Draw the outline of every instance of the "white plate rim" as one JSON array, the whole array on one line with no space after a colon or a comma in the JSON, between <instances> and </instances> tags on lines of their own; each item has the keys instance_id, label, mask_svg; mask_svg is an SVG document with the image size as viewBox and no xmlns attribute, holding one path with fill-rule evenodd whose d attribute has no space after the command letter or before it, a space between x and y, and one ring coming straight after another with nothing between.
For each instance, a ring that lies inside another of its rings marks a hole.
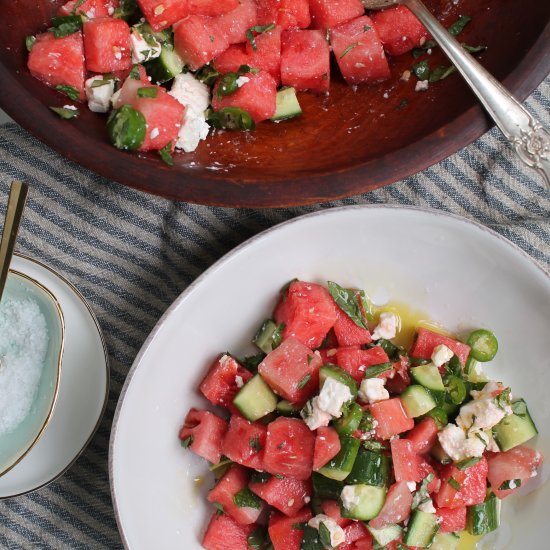
<instances>
[{"instance_id":1,"label":"white plate rim","mask_svg":"<svg viewBox=\"0 0 550 550\"><path fill-rule=\"evenodd\" d=\"M0 501L25 495L46 487L64 475L75 463L89 445L96 433L100 425L107 407L110 388L110 364L107 346L98 320L93 310L88 302L78 289L68 280L58 272L46 264L40 261L21 253L15 252L14 256L30 262L46 270L66 284L73 293L86 308L96 327L102 346L105 360L106 376L106 386L101 411L95 424L89 436L82 447L64 468L52 478L45 482L30 489L9 495L0 496Z\"/></svg>"},{"instance_id":2,"label":"white plate rim","mask_svg":"<svg viewBox=\"0 0 550 550\"><path fill-rule=\"evenodd\" d=\"M112 423L109 443L108 464L109 481L113 508L116 521L120 536L125 549L132 550L127 540L119 513L117 496L114 481L113 457L119 418L127 391L143 357L147 352L151 344L169 316L204 279L230 261L243 250L266 238L272 233L290 225L301 223L305 219L335 214L339 212L357 210L394 210L419 212L430 216L448 218L460 223L473 226L477 229L483 231L511 248L536 268L550 281L550 273L544 269L542 265L520 247L499 233L477 221L455 214L430 208L405 205L379 204L367 204L365 205L352 205L330 208L301 215L273 226L251 237L225 254L195 279L170 305L153 328L140 349L127 375L118 399Z\"/></svg>"}]
</instances>

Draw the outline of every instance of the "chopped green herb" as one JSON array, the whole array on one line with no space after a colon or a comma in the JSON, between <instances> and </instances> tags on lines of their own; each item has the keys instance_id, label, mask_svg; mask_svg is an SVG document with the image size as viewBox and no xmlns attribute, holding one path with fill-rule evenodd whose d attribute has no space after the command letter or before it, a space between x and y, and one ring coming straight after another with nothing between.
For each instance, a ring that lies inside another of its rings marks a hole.
<instances>
[{"instance_id":1,"label":"chopped green herb","mask_svg":"<svg viewBox=\"0 0 550 550\"><path fill-rule=\"evenodd\" d=\"M284 476L280 474L275 474L275 477L280 480L284 479Z\"/></svg>"},{"instance_id":2,"label":"chopped green herb","mask_svg":"<svg viewBox=\"0 0 550 550\"><path fill-rule=\"evenodd\" d=\"M213 502L213 505L216 509L216 513L217 515L221 515L224 513L224 509L223 505L217 502Z\"/></svg>"},{"instance_id":3,"label":"chopped green herb","mask_svg":"<svg viewBox=\"0 0 550 550\"><path fill-rule=\"evenodd\" d=\"M181 441L181 445L183 448L187 448L193 443L193 439L192 436L190 436L182 440Z\"/></svg>"},{"instance_id":4,"label":"chopped green herb","mask_svg":"<svg viewBox=\"0 0 550 550\"><path fill-rule=\"evenodd\" d=\"M365 25L364 28L364 32L368 32L368 31L372 30L372 27L368 25Z\"/></svg>"},{"instance_id":5,"label":"chopped green herb","mask_svg":"<svg viewBox=\"0 0 550 550\"><path fill-rule=\"evenodd\" d=\"M362 314L361 305L364 309L365 304L359 304L362 299L361 293L352 289L346 289L334 282L328 281L327 285L330 294L342 311L358 326L365 329L369 329Z\"/></svg>"},{"instance_id":6,"label":"chopped green herb","mask_svg":"<svg viewBox=\"0 0 550 550\"><path fill-rule=\"evenodd\" d=\"M138 6L137 5L136 0L120 0L119 7L115 9L113 17L126 20L131 18L138 10Z\"/></svg>"},{"instance_id":7,"label":"chopped green herb","mask_svg":"<svg viewBox=\"0 0 550 550\"><path fill-rule=\"evenodd\" d=\"M374 428L374 418L369 410L363 411L363 413L358 429L363 432L371 432Z\"/></svg>"},{"instance_id":8,"label":"chopped green herb","mask_svg":"<svg viewBox=\"0 0 550 550\"><path fill-rule=\"evenodd\" d=\"M329 74L325 73L322 75L322 79L324 80L328 80L328 75Z\"/></svg>"},{"instance_id":9,"label":"chopped green herb","mask_svg":"<svg viewBox=\"0 0 550 550\"><path fill-rule=\"evenodd\" d=\"M140 75L139 66L138 64L134 64L132 67L131 71L130 69L129 77L135 80L140 80Z\"/></svg>"},{"instance_id":10,"label":"chopped green herb","mask_svg":"<svg viewBox=\"0 0 550 550\"><path fill-rule=\"evenodd\" d=\"M248 370L253 373L257 372L258 365L262 362L266 355L265 353L261 353L251 356L247 356L242 359L238 360L241 365Z\"/></svg>"},{"instance_id":11,"label":"chopped green herb","mask_svg":"<svg viewBox=\"0 0 550 550\"><path fill-rule=\"evenodd\" d=\"M262 472L254 471L250 477L250 481L253 483L266 483L270 480L272 476L266 472Z\"/></svg>"},{"instance_id":12,"label":"chopped green herb","mask_svg":"<svg viewBox=\"0 0 550 550\"><path fill-rule=\"evenodd\" d=\"M63 107L50 107L50 109L63 119L69 120L70 119L78 117L80 113L78 109L77 108L71 109Z\"/></svg>"},{"instance_id":13,"label":"chopped green herb","mask_svg":"<svg viewBox=\"0 0 550 550\"><path fill-rule=\"evenodd\" d=\"M247 537L248 547L254 549L260 549L264 546L265 542L265 531L260 527L255 528Z\"/></svg>"},{"instance_id":14,"label":"chopped green herb","mask_svg":"<svg viewBox=\"0 0 550 550\"><path fill-rule=\"evenodd\" d=\"M249 447L253 449L257 452L261 452L262 447L259 440L259 436L257 433L255 436L249 439Z\"/></svg>"},{"instance_id":15,"label":"chopped green herb","mask_svg":"<svg viewBox=\"0 0 550 550\"><path fill-rule=\"evenodd\" d=\"M357 43L352 43L346 48L340 56L340 60L356 47L360 44Z\"/></svg>"},{"instance_id":16,"label":"chopped green herb","mask_svg":"<svg viewBox=\"0 0 550 550\"><path fill-rule=\"evenodd\" d=\"M230 459L225 457L221 457L223 458L217 463L216 464L212 464L209 468L210 471L214 472L233 463L234 462Z\"/></svg>"},{"instance_id":17,"label":"chopped green herb","mask_svg":"<svg viewBox=\"0 0 550 550\"><path fill-rule=\"evenodd\" d=\"M439 66L431 72L428 79L431 84L438 81L443 80L452 74L456 72L457 68L453 65L449 66Z\"/></svg>"},{"instance_id":18,"label":"chopped green herb","mask_svg":"<svg viewBox=\"0 0 550 550\"><path fill-rule=\"evenodd\" d=\"M406 108L409 104L409 102L407 98L403 98L405 99L402 99L398 106L397 105L396 110L400 111Z\"/></svg>"},{"instance_id":19,"label":"chopped green herb","mask_svg":"<svg viewBox=\"0 0 550 550\"><path fill-rule=\"evenodd\" d=\"M25 38L25 43L27 51L31 52L32 47L36 41L36 37L32 35L30 35Z\"/></svg>"},{"instance_id":20,"label":"chopped green herb","mask_svg":"<svg viewBox=\"0 0 550 550\"><path fill-rule=\"evenodd\" d=\"M367 450L377 452L388 450L388 447L381 443L375 440L367 440L363 442L363 447Z\"/></svg>"},{"instance_id":21,"label":"chopped green herb","mask_svg":"<svg viewBox=\"0 0 550 550\"><path fill-rule=\"evenodd\" d=\"M482 437L479 432L476 432L475 435L476 437L486 445L487 445L487 440Z\"/></svg>"},{"instance_id":22,"label":"chopped green herb","mask_svg":"<svg viewBox=\"0 0 550 550\"><path fill-rule=\"evenodd\" d=\"M296 522L298 523L293 523L291 527L295 530L302 530L305 528L306 522Z\"/></svg>"},{"instance_id":23,"label":"chopped green herb","mask_svg":"<svg viewBox=\"0 0 550 550\"><path fill-rule=\"evenodd\" d=\"M504 490L508 490L517 488L521 486L521 479L511 479L513 480L509 480L505 481L500 485L499 490L503 491Z\"/></svg>"},{"instance_id":24,"label":"chopped green herb","mask_svg":"<svg viewBox=\"0 0 550 550\"><path fill-rule=\"evenodd\" d=\"M212 66L206 63L195 75L196 78L208 86L212 86L221 74Z\"/></svg>"},{"instance_id":25,"label":"chopped green herb","mask_svg":"<svg viewBox=\"0 0 550 550\"><path fill-rule=\"evenodd\" d=\"M158 88L154 86L149 86L151 87L143 87L138 89L137 92L137 96L141 98L156 98L158 94Z\"/></svg>"},{"instance_id":26,"label":"chopped green herb","mask_svg":"<svg viewBox=\"0 0 550 550\"><path fill-rule=\"evenodd\" d=\"M102 86L107 85L117 80L115 76L110 73L109 74L105 74L102 79L100 79L94 80L91 86L93 88L97 88Z\"/></svg>"},{"instance_id":27,"label":"chopped green herb","mask_svg":"<svg viewBox=\"0 0 550 550\"><path fill-rule=\"evenodd\" d=\"M527 408L526 403L522 400L517 400L519 401L514 401L511 406L514 414L521 417L525 417L527 413Z\"/></svg>"},{"instance_id":28,"label":"chopped green herb","mask_svg":"<svg viewBox=\"0 0 550 550\"><path fill-rule=\"evenodd\" d=\"M478 463L481 459L480 457L473 457L461 461L456 464L457 468L460 470L465 470Z\"/></svg>"},{"instance_id":29,"label":"chopped green herb","mask_svg":"<svg viewBox=\"0 0 550 550\"><path fill-rule=\"evenodd\" d=\"M469 16L465 15L460 15L458 19L452 24L447 28L448 32L455 37L458 36L471 21L473 19Z\"/></svg>"},{"instance_id":30,"label":"chopped green herb","mask_svg":"<svg viewBox=\"0 0 550 550\"><path fill-rule=\"evenodd\" d=\"M505 410L511 406L511 402L510 398L511 390L510 388L505 388L500 394L495 397L495 403L500 409Z\"/></svg>"},{"instance_id":31,"label":"chopped green herb","mask_svg":"<svg viewBox=\"0 0 550 550\"><path fill-rule=\"evenodd\" d=\"M286 444L285 442L283 442L279 443L276 447L278 449L282 449Z\"/></svg>"},{"instance_id":32,"label":"chopped green herb","mask_svg":"<svg viewBox=\"0 0 550 550\"><path fill-rule=\"evenodd\" d=\"M78 0L71 11L71 14L76 14L77 10L86 0Z\"/></svg>"},{"instance_id":33,"label":"chopped green herb","mask_svg":"<svg viewBox=\"0 0 550 550\"><path fill-rule=\"evenodd\" d=\"M430 499L429 494L428 488L429 484L434 480L434 476L431 472L423 479L419 488L416 492L413 497L413 501L411 507L412 510L416 509L420 505Z\"/></svg>"},{"instance_id":34,"label":"chopped green herb","mask_svg":"<svg viewBox=\"0 0 550 550\"><path fill-rule=\"evenodd\" d=\"M384 363L376 365L370 366L365 370L364 377L365 379L369 379L377 377L381 374L390 370L393 368L393 364L389 362L388 363Z\"/></svg>"},{"instance_id":35,"label":"chopped green herb","mask_svg":"<svg viewBox=\"0 0 550 550\"><path fill-rule=\"evenodd\" d=\"M460 483L457 481L452 477L449 480L449 485L454 489L457 491L460 491L461 487Z\"/></svg>"},{"instance_id":36,"label":"chopped green herb","mask_svg":"<svg viewBox=\"0 0 550 550\"><path fill-rule=\"evenodd\" d=\"M236 506L241 507L248 507L258 509L261 507L262 502L260 498L256 495L247 487L246 487L240 491L233 497L233 501Z\"/></svg>"},{"instance_id":37,"label":"chopped green herb","mask_svg":"<svg viewBox=\"0 0 550 550\"><path fill-rule=\"evenodd\" d=\"M480 53L486 50L487 50L487 46L471 46L465 43L461 43L462 47L467 51L472 54L475 54Z\"/></svg>"},{"instance_id":38,"label":"chopped green herb","mask_svg":"<svg viewBox=\"0 0 550 550\"><path fill-rule=\"evenodd\" d=\"M273 30L275 27L274 23L268 25L262 26L254 26L250 28L246 31L246 36L253 50L253 51L257 51L257 46L254 33L259 34Z\"/></svg>"},{"instance_id":39,"label":"chopped green herb","mask_svg":"<svg viewBox=\"0 0 550 550\"><path fill-rule=\"evenodd\" d=\"M208 110L207 113L207 121L215 128L233 130L255 130L255 123L250 114L246 111L237 107L224 107L218 111Z\"/></svg>"},{"instance_id":40,"label":"chopped green herb","mask_svg":"<svg viewBox=\"0 0 550 550\"><path fill-rule=\"evenodd\" d=\"M212 43L216 40L215 39L213 35L209 35L209 38Z\"/></svg>"},{"instance_id":41,"label":"chopped green herb","mask_svg":"<svg viewBox=\"0 0 550 550\"><path fill-rule=\"evenodd\" d=\"M166 146L159 150L159 154L163 161L169 166L173 166L174 162L171 154L172 146L172 142L169 142Z\"/></svg>"},{"instance_id":42,"label":"chopped green herb","mask_svg":"<svg viewBox=\"0 0 550 550\"><path fill-rule=\"evenodd\" d=\"M430 75L430 71L429 64L427 60L423 60L417 64L413 65L412 70L419 80L428 80Z\"/></svg>"},{"instance_id":43,"label":"chopped green herb","mask_svg":"<svg viewBox=\"0 0 550 550\"><path fill-rule=\"evenodd\" d=\"M54 26L47 30L52 31L56 38L64 37L79 31L82 27L83 23L83 18L79 15L71 15L67 16L57 16L52 19L52 25Z\"/></svg>"},{"instance_id":44,"label":"chopped green herb","mask_svg":"<svg viewBox=\"0 0 550 550\"><path fill-rule=\"evenodd\" d=\"M314 356L308 355L307 357L307 361L308 365L310 365L312 360L314 359Z\"/></svg>"},{"instance_id":45,"label":"chopped green herb","mask_svg":"<svg viewBox=\"0 0 550 550\"><path fill-rule=\"evenodd\" d=\"M321 523L320 521L318 530L319 532L319 538L324 548L332 548L330 531L322 521Z\"/></svg>"},{"instance_id":46,"label":"chopped green herb","mask_svg":"<svg viewBox=\"0 0 550 550\"><path fill-rule=\"evenodd\" d=\"M60 84L55 86L55 89L60 92L64 94L74 101L78 100L80 96L80 93L74 86Z\"/></svg>"},{"instance_id":47,"label":"chopped green herb","mask_svg":"<svg viewBox=\"0 0 550 550\"><path fill-rule=\"evenodd\" d=\"M297 385L297 389L301 390L302 389L305 387L310 380L311 378L311 374L308 374L304 376Z\"/></svg>"},{"instance_id":48,"label":"chopped green herb","mask_svg":"<svg viewBox=\"0 0 550 550\"><path fill-rule=\"evenodd\" d=\"M451 374L457 377L462 377L462 365L460 360L456 354L454 354L448 363L446 363L444 367L447 373Z\"/></svg>"}]
</instances>

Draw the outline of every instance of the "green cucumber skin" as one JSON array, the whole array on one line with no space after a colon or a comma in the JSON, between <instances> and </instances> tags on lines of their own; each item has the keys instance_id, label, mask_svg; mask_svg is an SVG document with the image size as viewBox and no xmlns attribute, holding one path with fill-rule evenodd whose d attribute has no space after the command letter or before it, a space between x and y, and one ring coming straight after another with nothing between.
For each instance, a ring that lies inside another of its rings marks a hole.
<instances>
[{"instance_id":1,"label":"green cucumber skin","mask_svg":"<svg viewBox=\"0 0 550 550\"><path fill-rule=\"evenodd\" d=\"M234 398L233 403L245 418L250 421L256 421L274 411L277 405L277 397L263 380L259 374L256 374L244 385Z\"/></svg>"},{"instance_id":2,"label":"green cucumber skin","mask_svg":"<svg viewBox=\"0 0 550 550\"><path fill-rule=\"evenodd\" d=\"M467 529L469 533L476 536L480 535L484 535L497 529L500 524L500 501L492 492L489 497L481 504L470 506L467 513Z\"/></svg>"},{"instance_id":3,"label":"green cucumber skin","mask_svg":"<svg viewBox=\"0 0 550 550\"><path fill-rule=\"evenodd\" d=\"M390 524L381 529L376 529L367 525L368 529L375 540L380 546L385 546L394 540L398 539L401 535L403 530L401 526L396 524Z\"/></svg>"},{"instance_id":4,"label":"green cucumber skin","mask_svg":"<svg viewBox=\"0 0 550 550\"><path fill-rule=\"evenodd\" d=\"M525 406L525 412L523 416L519 416L515 414L509 415L502 419L494 428L495 439L501 451L506 451L511 449L526 442L538 434L538 431L534 423L526 405ZM513 403L521 402L525 403L524 399L518 399Z\"/></svg>"},{"instance_id":5,"label":"green cucumber skin","mask_svg":"<svg viewBox=\"0 0 550 550\"><path fill-rule=\"evenodd\" d=\"M438 368L434 365L429 364L410 368L410 373L415 382L433 391L440 391L444 393L445 389L441 375Z\"/></svg>"},{"instance_id":6,"label":"green cucumber skin","mask_svg":"<svg viewBox=\"0 0 550 550\"><path fill-rule=\"evenodd\" d=\"M432 542L439 529L439 524L436 515L423 512L420 510L416 509L413 513L407 527L404 543L408 546L412 546L424 548L428 548Z\"/></svg>"},{"instance_id":7,"label":"green cucumber skin","mask_svg":"<svg viewBox=\"0 0 550 550\"><path fill-rule=\"evenodd\" d=\"M349 388L351 393L354 398L357 396L358 390L357 384L353 378L349 373L337 366L333 365L323 365L319 371L319 383L321 388L326 379L330 377L341 383L345 385Z\"/></svg>"},{"instance_id":8,"label":"green cucumber skin","mask_svg":"<svg viewBox=\"0 0 550 550\"><path fill-rule=\"evenodd\" d=\"M360 440L352 437L345 436L340 438L341 446L340 452L324 466L319 469L319 473L331 479L342 481L347 478L351 471L359 450L360 444Z\"/></svg>"},{"instance_id":9,"label":"green cucumber skin","mask_svg":"<svg viewBox=\"0 0 550 550\"><path fill-rule=\"evenodd\" d=\"M457 550L460 541L460 537L452 533L444 533L440 532L437 533L431 546L430 545L430 550Z\"/></svg>"},{"instance_id":10,"label":"green cucumber skin","mask_svg":"<svg viewBox=\"0 0 550 550\"><path fill-rule=\"evenodd\" d=\"M276 122L293 118L301 115L302 111L297 98L295 89L291 87L282 88L277 92L276 105L276 111L271 120Z\"/></svg>"},{"instance_id":11,"label":"green cucumber skin","mask_svg":"<svg viewBox=\"0 0 550 550\"><path fill-rule=\"evenodd\" d=\"M147 73L151 78L154 83L162 84L171 80L183 71L184 63L176 52L170 46L162 45L161 53L159 57L146 62L143 64Z\"/></svg>"},{"instance_id":12,"label":"green cucumber skin","mask_svg":"<svg viewBox=\"0 0 550 550\"><path fill-rule=\"evenodd\" d=\"M430 392L423 386L416 384L408 387L401 393L400 397L407 415L411 418L415 418L424 414L436 407L436 402Z\"/></svg>"},{"instance_id":13,"label":"green cucumber skin","mask_svg":"<svg viewBox=\"0 0 550 550\"><path fill-rule=\"evenodd\" d=\"M347 479L347 484L362 484L374 486L387 486L390 474L390 461L388 457L380 453L367 450L361 447L358 453L352 470Z\"/></svg>"},{"instance_id":14,"label":"green cucumber skin","mask_svg":"<svg viewBox=\"0 0 550 550\"><path fill-rule=\"evenodd\" d=\"M344 486L342 482L329 478L317 472L313 472L312 477L312 482L314 494L324 499L330 499L337 500L340 498L341 492Z\"/></svg>"},{"instance_id":15,"label":"green cucumber skin","mask_svg":"<svg viewBox=\"0 0 550 550\"><path fill-rule=\"evenodd\" d=\"M359 428L363 415L363 411L361 407L356 403L352 403L348 410L348 413L334 423L334 427L340 436L350 436L353 432Z\"/></svg>"}]
</instances>

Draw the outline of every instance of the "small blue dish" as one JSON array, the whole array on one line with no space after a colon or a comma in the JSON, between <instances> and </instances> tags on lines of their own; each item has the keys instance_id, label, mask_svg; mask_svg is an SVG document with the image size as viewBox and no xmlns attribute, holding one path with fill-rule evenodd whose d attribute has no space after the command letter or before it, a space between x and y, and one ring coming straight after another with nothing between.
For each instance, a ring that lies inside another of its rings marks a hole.
<instances>
[{"instance_id":1,"label":"small blue dish","mask_svg":"<svg viewBox=\"0 0 550 550\"><path fill-rule=\"evenodd\" d=\"M51 292L37 281L26 275L16 271L10 270L2 299L9 298L20 300L31 298L37 303L45 319L48 332L48 344L44 363L38 387L34 401L28 414L14 430L0 435L0 477L17 465L34 446L45 430L52 416L59 389L65 330L63 313L57 300Z\"/></svg>"}]
</instances>

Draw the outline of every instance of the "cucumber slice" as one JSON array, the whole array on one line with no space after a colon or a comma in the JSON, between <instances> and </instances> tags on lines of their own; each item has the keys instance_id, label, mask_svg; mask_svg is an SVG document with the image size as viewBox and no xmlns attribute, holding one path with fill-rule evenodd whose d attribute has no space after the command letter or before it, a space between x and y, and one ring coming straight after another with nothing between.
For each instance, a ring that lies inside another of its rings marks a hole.
<instances>
[{"instance_id":1,"label":"cucumber slice","mask_svg":"<svg viewBox=\"0 0 550 550\"><path fill-rule=\"evenodd\" d=\"M502 419L493 429L495 439L501 451L506 451L526 442L539 433L530 415L526 404L523 399L518 399L512 402L512 407L514 414L509 415Z\"/></svg>"},{"instance_id":2,"label":"cucumber slice","mask_svg":"<svg viewBox=\"0 0 550 550\"><path fill-rule=\"evenodd\" d=\"M386 487L373 486L362 484L357 484L348 486L354 488L354 495L357 502L349 510L341 505L341 513L342 517L366 521L372 519L378 515L384 504L386 496Z\"/></svg>"},{"instance_id":3,"label":"cucumber slice","mask_svg":"<svg viewBox=\"0 0 550 550\"><path fill-rule=\"evenodd\" d=\"M276 411L280 414L284 416L299 416L301 408L296 406L285 400L282 400L277 403L276 407Z\"/></svg>"},{"instance_id":4,"label":"cucumber slice","mask_svg":"<svg viewBox=\"0 0 550 550\"><path fill-rule=\"evenodd\" d=\"M324 499L339 500L343 487L343 483L326 477L318 472L313 472L312 479L313 490L315 495Z\"/></svg>"},{"instance_id":5,"label":"cucumber slice","mask_svg":"<svg viewBox=\"0 0 550 550\"><path fill-rule=\"evenodd\" d=\"M319 384L321 389L326 379L330 377L343 384L349 388L352 395L355 398L358 392L357 384L353 378L348 372L337 366L333 365L323 365L319 370Z\"/></svg>"},{"instance_id":6,"label":"cucumber slice","mask_svg":"<svg viewBox=\"0 0 550 550\"><path fill-rule=\"evenodd\" d=\"M352 484L362 484L374 486L387 486L390 474L390 462L388 457L380 453L360 448L351 472L347 479L347 483Z\"/></svg>"},{"instance_id":7,"label":"cucumber slice","mask_svg":"<svg viewBox=\"0 0 550 550\"><path fill-rule=\"evenodd\" d=\"M448 532L444 533L437 533L431 546L430 545L430 550L457 550L460 541L460 537L457 534Z\"/></svg>"},{"instance_id":8,"label":"cucumber slice","mask_svg":"<svg viewBox=\"0 0 550 550\"><path fill-rule=\"evenodd\" d=\"M339 419L334 423L334 426L340 436L348 436L358 429L361 423L363 416L363 410L358 404L354 402L349 407L347 414Z\"/></svg>"},{"instance_id":9,"label":"cucumber slice","mask_svg":"<svg viewBox=\"0 0 550 550\"><path fill-rule=\"evenodd\" d=\"M271 119L273 121L280 121L296 117L302 114L302 110L296 96L296 90L292 87L284 87L277 92L276 101L276 111L274 115Z\"/></svg>"},{"instance_id":10,"label":"cucumber slice","mask_svg":"<svg viewBox=\"0 0 550 550\"><path fill-rule=\"evenodd\" d=\"M367 527L375 541L381 546L386 546L391 542L397 539L401 536L402 532L402 526L395 524L391 524L386 526L381 529L376 529L368 525Z\"/></svg>"},{"instance_id":11,"label":"cucumber slice","mask_svg":"<svg viewBox=\"0 0 550 550\"><path fill-rule=\"evenodd\" d=\"M424 386L414 384L410 386L403 391L400 396L404 408L407 415L411 418L415 418L424 414L436 407L436 402L430 393Z\"/></svg>"},{"instance_id":12,"label":"cucumber slice","mask_svg":"<svg viewBox=\"0 0 550 550\"><path fill-rule=\"evenodd\" d=\"M248 381L237 394L232 403L237 407L244 417L251 421L257 420L276 410L277 401L277 397L263 380L258 373Z\"/></svg>"},{"instance_id":13,"label":"cucumber slice","mask_svg":"<svg viewBox=\"0 0 550 550\"><path fill-rule=\"evenodd\" d=\"M183 61L170 44L166 43L167 44L162 44L160 56L143 64L147 73L151 78L154 83L162 84L172 79L183 71L184 65Z\"/></svg>"},{"instance_id":14,"label":"cucumber slice","mask_svg":"<svg viewBox=\"0 0 550 550\"><path fill-rule=\"evenodd\" d=\"M360 440L352 437L345 436L340 437L341 449L337 455L318 471L324 476L337 481L343 481L351 472L360 447Z\"/></svg>"},{"instance_id":15,"label":"cucumber slice","mask_svg":"<svg viewBox=\"0 0 550 550\"><path fill-rule=\"evenodd\" d=\"M435 407L428 412L425 416L426 417L430 416L434 419L437 425L439 430L443 429L448 423L448 414L443 408L439 407Z\"/></svg>"},{"instance_id":16,"label":"cucumber slice","mask_svg":"<svg viewBox=\"0 0 550 550\"><path fill-rule=\"evenodd\" d=\"M282 340L282 331L284 328L284 324L277 325L273 320L267 318L257 332L253 339L253 343L257 345L263 352L267 354L269 353L279 346Z\"/></svg>"},{"instance_id":17,"label":"cucumber slice","mask_svg":"<svg viewBox=\"0 0 550 550\"><path fill-rule=\"evenodd\" d=\"M484 535L497 529L500 524L500 500L492 492L483 503L468 507L467 516L467 529L470 534L475 535Z\"/></svg>"},{"instance_id":18,"label":"cucumber slice","mask_svg":"<svg viewBox=\"0 0 550 550\"><path fill-rule=\"evenodd\" d=\"M308 525L305 525L302 540L300 544L300 550L324 550L324 545L321 543L318 530Z\"/></svg>"},{"instance_id":19,"label":"cucumber slice","mask_svg":"<svg viewBox=\"0 0 550 550\"><path fill-rule=\"evenodd\" d=\"M410 520L405 537L404 542L407 546L413 546L423 548L428 548L433 541L439 529L438 517L434 514L426 513L418 509L413 512Z\"/></svg>"},{"instance_id":20,"label":"cucumber slice","mask_svg":"<svg viewBox=\"0 0 550 550\"><path fill-rule=\"evenodd\" d=\"M162 44L165 43L173 43L173 31L169 28L159 31L153 31L152 27L147 23L140 23L133 26L143 35L150 35Z\"/></svg>"},{"instance_id":21,"label":"cucumber slice","mask_svg":"<svg viewBox=\"0 0 550 550\"><path fill-rule=\"evenodd\" d=\"M445 391L445 389L441 375L438 368L432 364L421 365L410 369L410 374L417 383L433 391Z\"/></svg>"}]
</instances>

